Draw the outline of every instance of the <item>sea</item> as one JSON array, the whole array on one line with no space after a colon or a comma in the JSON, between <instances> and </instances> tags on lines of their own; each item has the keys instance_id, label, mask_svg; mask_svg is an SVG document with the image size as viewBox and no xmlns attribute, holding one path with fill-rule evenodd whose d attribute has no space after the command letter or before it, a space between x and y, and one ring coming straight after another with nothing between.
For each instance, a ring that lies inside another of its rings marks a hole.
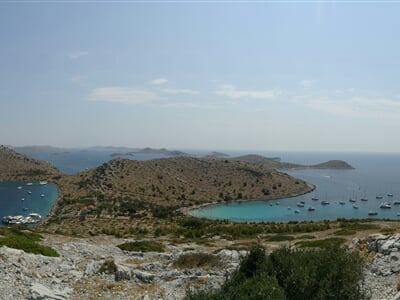
<instances>
[{"instance_id":1,"label":"sea","mask_svg":"<svg viewBox=\"0 0 400 300\"><path fill-rule=\"evenodd\" d=\"M395 205L396 202L400 203L400 153L359 153L295 152L273 153L262 153L271 157L279 156L283 161L304 164L314 164L333 159L338 159L346 161L356 169L349 170L315 170L309 169L289 171L281 170L292 176L306 181L315 185L316 189L312 192L301 196L274 200L259 200L244 202L237 202L208 206L191 211L192 216L214 219L224 219L245 222L259 221L272 222L335 220L339 218L354 219L379 218L384 219L400 219L400 205ZM391 208L381 209L380 205L385 202L391 203ZM304 207L296 206L300 202L304 202ZM330 203L326 205L320 204L323 200ZM312 206L315 210L309 212L308 208ZM370 212L377 213L371 217Z\"/></svg>"},{"instance_id":2,"label":"sea","mask_svg":"<svg viewBox=\"0 0 400 300\"><path fill-rule=\"evenodd\" d=\"M356 169L349 170L280 170L290 175L304 180L316 186L313 192L301 196L274 200L260 199L252 201L227 203L209 206L190 211L193 216L214 219L225 219L246 222L255 221L280 222L316 220L334 220L340 218L373 218L400 219L400 205L395 205L396 200L400 202L400 153L362 153L326 152L231 151L221 151L232 157L248 154L257 154L269 157L280 157L281 161L308 165L315 164L335 159L346 161ZM0 182L0 217L7 215L26 215L34 211L46 217L57 198L57 188L54 184L40 185L34 182L31 186L27 186L25 182ZM110 155L116 150L101 150L75 149L70 151L60 152L24 152L34 158L48 161L62 171L68 174L74 174L84 170L96 167L114 158ZM163 154L133 153L133 156L122 156L126 159L145 160L170 157ZM180 150L193 155L205 155L208 151L198 150ZM392 204L390 209L380 209L380 204L387 201ZM299 201L305 202L304 207L296 206ZM368 212L376 212L377 216L370 216ZM328 201L329 205L322 205L321 201ZM310 206L315 208L314 212L308 210ZM360 201L363 197L368 201Z\"/></svg>"}]
</instances>

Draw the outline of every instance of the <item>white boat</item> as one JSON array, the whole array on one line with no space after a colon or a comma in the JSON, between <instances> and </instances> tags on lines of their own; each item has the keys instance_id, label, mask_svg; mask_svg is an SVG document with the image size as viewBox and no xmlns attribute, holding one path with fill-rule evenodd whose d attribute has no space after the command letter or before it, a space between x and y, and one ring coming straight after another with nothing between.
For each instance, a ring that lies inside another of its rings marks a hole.
<instances>
[{"instance_id":1,"label":"white boat","mask_svg":"<svg viewBox=\"0 0 400 300\"><path fill-rule=\"evenodd\" d=\"M340 206L341 205L345 205L345 202L343 201L339 201Z\"/></svg>"},{"instance_id":2,"label":"white boat","mask_svg":"<svg viewBox=\"0 0 400 300\"><path fill-rule=\"evenodd\" d=\"M321 201L321 205L329 205L330 203L330 202L326 200L322 200L324 201Z\"/></svg>"},{"instance_id":3,"label":"white boat","mask_svg":"<svg viewBox=\"0 0 400 300\"><path fill-rule=\"evenodd\" d=\"M296 209L294 212L295 214L299 214L300 212L300 211Z\"/></svg>"},{"instance_id":4,"label":"white boat","mask_svg":"<svg viewBox=\"0 0 400 300\"><path fill-rule=\"evenodd\" d=\"M49 182L47 181L40 181L39 184L41 185L45 185Z\"/></svg>"},{"instance_id":5,"label":"white boat","mask_svg":"<svg viewBox=\"0 0 400 300\"><path fill-rule=\"evenodd\" d=\"M41 197L44 197L45 195L46 194L41 194Z\"/></svg>"},{"instance_id":6,"label":"white boat","mask_svg":"<svg viewBox=\"0 0 400 300\"><path fill-rule=\"evenodd\" d=\"M315 211L315 208L311 206L309 208L308 206L308 211Z\"/></svg>"},{"instance_id":7,"label":"white boat","mask_svg":"<svg viewBox=\"0 0 400 300\"><path fill-rule=\"evenodd\" d=\"M22 188L22 186L18 186L17 189L21 190Z\"/></svg>"},{"instance_id":8,"label":"white boat","mask_svg":"<svg viewBox=\"0 0 400 300\"><path fill-rule=\"evenodd\" d=\"M388 193L387 196L389 197L393 197L393 194L392 193Z\"/></svg>"},{"instance_id":9,"label":"white boat","mask_svg":"<svg viewBox=\"0 0 400 300\"><path fill-rule=\"evenodd\" d=\"M305 203L304 201L301 201L297 203L297 206L300 207L304 207Z\"/></svg>"},{"instance_id":10,"label":"white boat","mask_svg":"<svg viewBox=\"0 0 400 300\"><path fill-rule=\"evenodd\" d=\"M27 186L32 186L34 184L31 182L26 183Z\"/></svg>"},{"instance_id":11,"label":"white boat","mask_svg":"<svg viewBox=\"0 0 400 300\"><path fill-rule=\"evenodd\" d=\"M357 201L353 198L351 198L350 197L349 202L355 203Z\"/></svg>"},{"instance_id":12,"label":"white boat","mask_svg":"<svg viewBox=\"0 0 400 300\"><path fill-rule=\"evenodd\" d=\"M376 199L382 199L384 197L380 195L378 195L377 194Z\"/></svg>"},{"instance_id":13,"label":"white boat","mask_svg":"<svg viewBox=\"0 0 400 300\"><path fill-rule=\"evenodd\" d=\"M383 209L390 209L391 208L391 204L388 202L384 202L380 204L380 208Z\"/></svg>"},{"instance_id":14,"label":"white boat","mask_svg":"<svg viewBox=\"0 0 400 300\"><path fill-rule=\"evenodd\" d=\"M355 203L353 206L354 209L358 209L359 208Z\"/></svg>"},{"instance_id":15,"label":"white boat","mask_svg":"<svg viewBox=\"0 0 400 300\"><path fill-rule=\"evenodd\" d=\"M32 192L30 191L26 192L29 194L32 194Z\"/></svg>"}]
</instances>

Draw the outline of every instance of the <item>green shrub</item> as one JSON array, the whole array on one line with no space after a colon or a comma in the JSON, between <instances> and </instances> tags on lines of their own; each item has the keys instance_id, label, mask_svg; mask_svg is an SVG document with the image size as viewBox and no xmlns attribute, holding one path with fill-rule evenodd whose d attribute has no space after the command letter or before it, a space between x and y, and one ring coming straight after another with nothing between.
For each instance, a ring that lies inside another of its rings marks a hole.
<instances>
[{"instance_id":1,"label":"green shrub","mask_svg":"<svg viewBox=\"0 0 400 300\"><path fill-rule=\"evenodd\" d=\"M267 237L266 240L269 241L290 241L295 239L295 237L290 235L286 235L278 234L276 235Z\"/></svg>"},{"instance_id":2,"label":"green shrub","mask_svg":"<svg viewBox=\"0 0 400 300\"><path fill-rule=\"evenodd\" d=\"M360 283L363 279L363 261L358 254L347 252L337 245L327 249L311 250L283 248L274 251L270 256L266 256L264 249L258 245L251 250L247 257L243 259L237 270L233 272L220 289L208 292L204 291L188 293L187 299L194 300L210 299L215 300L246 299L301 300L305 299L314 300L340 300L344 299L359 300L368 298L360 289Z\"/></svg>"},{"instance_id":3,"label":"green shrub","mask_svg":"<svg viewBox=\"0 0 400 300\"><path fill-rule=\"evenodd\" d=\"M163 245L157 242L153 241L137 241L133 242L129 242L122 244L116 246L122 250L123 250L135 252L163 252L165 251Z\"/></svg>"},{"instance_id":4,"label":"green shrub","mask_svg":"<svg viewBox=\"0 0 400 300\"><path fill-rule=\"evenodd\" d=\"M103 263L98 271L100 273L112 274L116 272L117 271L117 267L113 259L108 259Z\"/></svg>"},{"instance_id":5,"label":"green shrub","mask_svg":"<svg viewBox=\"0 0 400 300\"><path fill-rule=\"evenodd\" d=\"M18 249L22 250L28 253L39 254L46 256L55 257L59 256L57 252L53 249L47 246L43 246L38 243L42 238L40 235L26 230L20 230L17 228L7 228L3 227L5 228L0 228L0 235L3 235L0 238L0 246L6 246L11 248Z\"/></svg>"}]
</instances>

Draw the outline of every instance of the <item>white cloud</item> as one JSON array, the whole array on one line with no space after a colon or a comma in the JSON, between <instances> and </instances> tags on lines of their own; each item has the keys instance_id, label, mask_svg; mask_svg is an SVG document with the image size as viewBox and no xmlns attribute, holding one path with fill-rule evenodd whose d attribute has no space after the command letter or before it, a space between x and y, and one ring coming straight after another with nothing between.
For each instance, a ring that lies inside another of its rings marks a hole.
<instances>
[{"instance_id":1,"label":"white cloud","mask_svg":"<svg viewBox=\"0 0 400 300\"><path fill-rule=\"evenodd\" d=\"M335 99L335 97L327 98L329 97L308 97L305 96L296 98L298 102L307 107L320 111L343 117L374 117L397 116L400 112L400 102L392 99L383 98L351 97Z\"/></svg>"},{"instance_id":2,"label":"white cloud","mask_svg":"<svg viewBox=\"0 0 400 300\"><path fill-rule=\"evenodd\" d=\"M163 89L162 92L170 94L183 94L194 95L198 95L199 93L199 91L188 89Z\"/></svg>"},{"instance_id":3,"label":"white cloud","mask_svg":"<svg viewBox=\"0 0 400 300\"><path fill-rule=\"evenodd\" d=\"M155 85L162 85L168 82L169 81L165 78L156 78L158 79L154 79L150 81L150 84Z\"/></svg>"},{"instance_id":4,"label":"white cloud","mask_svg":"<svg viewBox=\"0 0 400 300\"><path fill-rule=\"evenodd\" d=\"M144 103L148 103L158 99L159 98L155 93L144 90L127 87L113 86L108 87L102 87L93 89L89 97L89 100L94 101L98 101L118 103L137 104Z\"/></svg>"},{"instance_id":5,"label":"white cloud","mask_svg":"<svg viewBox=\"0 0 400 300\"><path fill-rule=\"evenodd\" d=\"M334 101L329 99L323 98L314 98L303 101L304 105L315 110L321 111L335 115L345 117L357 117L361 115L359 107L355 106L350 103L342 101Z\"/></svg>"},{"instance_id":6,"label":"white cloud","mask_svg":"<svg viewBox=\"0 0 400 300\"><path fill-rule=\"evenodd\" d=\"M236 99L243 98L266 99L270 99L275 97L278 93L276 91L272 90L239 90L236 86L232 85L222 85L219 90L215 92L218 95L226 96L230 98Z\"/></svg>"},{"instance_id":7,"label":"white cloud","mask_svg":"<svg viewBox=\"0 0 400 300\"><path fill-rule=\"evenodd\" d=\"M74 60L79 58L83 56L89 55L89 52L87 51L75 51L77 52L72 52L67 54L68 58Z\"/></svg>"},{"instance_id":8,"label":"white cloud","mask_svg":"<svg viewBox=\"0 0 400 300\"><path fill-rule=\"evenodd\" d=\"M313 86L315 82L314 80L301 80L300 82L300 86L304 88L309 88Z\"/></svg>"}]
</instances>

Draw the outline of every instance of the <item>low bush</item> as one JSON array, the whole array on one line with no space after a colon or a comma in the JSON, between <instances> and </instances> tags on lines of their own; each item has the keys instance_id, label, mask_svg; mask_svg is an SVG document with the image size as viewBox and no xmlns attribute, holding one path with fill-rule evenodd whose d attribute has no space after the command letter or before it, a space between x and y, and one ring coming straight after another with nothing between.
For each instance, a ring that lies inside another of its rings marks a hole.
<instances>
[{"instance_id":1,"label":"low bush","mask_svg":"<svg viewBox=\"0 0 400 300\"><path fill-rule=\"evenodd\" d=\"M98 272L101 273L112 274L116 272L117 271L117 267L113 259L108 259L102 264Z\"/></svg>"},{"instance_id":2,"label":"low bush","mask_svg":"<svg viewBox=\"0 0 400 300\"><path fill-rule=\"evenodd\" d=\"M17 228L5 228L0 228L0 246L6 246L11 248L18 249L22 250L28 253L39 254L46 256L55 257L59 256L57 252L53 249L47 246L43 246L38 243L42 238L40 235L27 230L20 230Z\"/></svg>"},{"instance_id":3,"label":"low bush","mask_svg":"<svg viewBox=\"0 0 400 300\"><path fill-rule=\"evenodd\" d=\"M319 299L334 300L348 299L357 300L367 299L367 295L361 290L360 285L363 279L363 261L357 253L349 253L337 245L330 248L310 250L283 248L274 251L268 257L261 246L255 246L242 261L237 270L233 272L220 289L212 291L189 292L186 299L195 300L211 299L215 300L270 299L279 300L284 299L291 300L304 299L315 300Z\"/></svg>"},{"instance_id":4,"label":"low bush","mask_svg":"<svg viewBox=\"0 0 400 300\"><path fill-rule=\"evenodd\" d=\"M129 242L122 244L116 246L122 250L123 250L135 252L164 252L165 250L162 244L159 243L154 241L137 241L133 242Z\"/></svg>"}]
</instances>

